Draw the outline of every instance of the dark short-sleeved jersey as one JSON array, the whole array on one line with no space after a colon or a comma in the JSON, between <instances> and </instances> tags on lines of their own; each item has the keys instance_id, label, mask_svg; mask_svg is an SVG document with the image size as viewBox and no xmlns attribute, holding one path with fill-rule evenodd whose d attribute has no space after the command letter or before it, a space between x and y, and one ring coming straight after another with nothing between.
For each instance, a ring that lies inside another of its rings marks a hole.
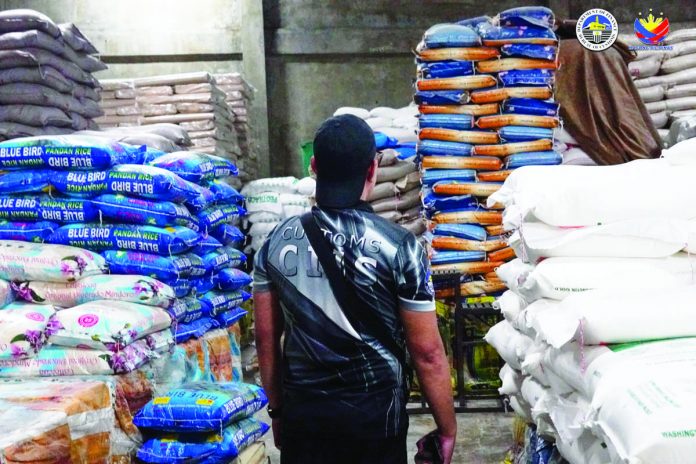
<instances>
[{"instance_id":1,"label":"dark short-sleeved jersey","mask_svg":"<svg viewBox=\"0 0 696 464\"><path fill-rule=\"evenodd\" d=\"M283 433L320 436L389 437L403 433L406 428L404 375L400 361L362 327L351 324L341 309L306 237L299 217L294 217L277 226L256 256L254 282L255 291L273 290L277 292L285 319L283 394ZM333 246L341 269L361 300L376 313L399 345L405 345L398 308L415 311L434 311L434 305L428 260L422 247L412 233L375 215L368 204L362 203L356 208L336 210L313 208L313 214L325 237Z\"/></svg>"}]
</instances>

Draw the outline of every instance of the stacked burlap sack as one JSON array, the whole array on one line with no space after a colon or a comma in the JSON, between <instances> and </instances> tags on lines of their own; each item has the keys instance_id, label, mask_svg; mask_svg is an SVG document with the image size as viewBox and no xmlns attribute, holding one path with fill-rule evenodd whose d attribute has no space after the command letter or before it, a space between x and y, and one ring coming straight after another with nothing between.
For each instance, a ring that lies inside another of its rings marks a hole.
<instances>
[{"instance_id":1,"label":"stacked burlap sack","mask_svg":"<svg viewBox=\"0 0 696 464\"><path fill-rule=\"evenodd\" d=\"M259 174L258 158L259 152L258 142L253 130L250 119L250 113L254 95L254 90L239 73L228 73L226 74L218 74L214 76L218 89L225 94L227 103L234 116L234 124L240 149L240 154L237 164L240 171L240 178L245 182L258 178Z\"/></svg>"},{"instance_id":2,"label":"stacked burlap sack","mask_svg":"<svg viewBox=\"0 0 696 464\"><path fill-rule=\"evenodd\" d=\"M242 194L246 199L246 207L248 215L244 218L246 225L249 229L248 234L251 240L246 251L255 252L260 249L271 231L285 220L292 217L301 215L310 210L313 204L316 187L316 181L310 177L299 180L293 177L280 177L258 179L248 183L242 190Z\"/></svg>"},{"instance_id":3,"label":"stacked burlap sack","mask_svg":"<svg viewBox=\"0 0 696 464\"><path fill-rule=\"evenodd\" d=\"M664 140L672 144L676 142L667 137L669 127L676 121L683 118L696 115L696 29L684 29L671 32L660 46L672 47L664 50L637 50L637 59L629 64L629 68L635 79L635 84L643 101L644 101L654 123ZM633 36L622 37L632 46L644 46Z\"/></svg>"},{"instance_id":4,"label":"stacked burlap sack","mask_svg":"<svg viewBox=\"0 0 696 464\"><path fill-rule=\"evenodd\" d=\"M93 119L102 114L99 104L99 83L91 74L107 68L96 55L97 51L73 24L56 24L47 16L32 10L19 9L0 12L0 140L45 134L61 134L97 127Z\"/></svg>"},{"instance_id":5,"label":"stacked burlap sack","mask_svg":"<svg viewBox=\"0 0 696 464\"><path fill-rule=\"evenodd\" d=\"M555 442L555 446L569 463L689 462L696 450L690 431L696 428L696 403L692 394L696 362L696 324L693 317L696 294L693 252L696 248L696 229L694 141L686 141L667 150L663 159L637 161L609 167L566 166L526 167L514 172L488 201L505 204L504 228L512 234L509 241L518 258L499 267L497 274L510 288L497 302L505 320L492 328L486 337L507 363L501 372L502 393L510 396L512 408L544 437Z\"/></svg>"},{"instance_id":6,"label":"stacked burlap sack","mask_svg":"<svg viewBox=\"0 0 696 464\"><path fill-rule=\"evenodd\" d=\"M426 215L431 222L433 235L431 263L434 272L461 272L466 279L461 288L463 295L497 294L506 286L490 272L515 257L502 236L502 205L493 203L486 205L485 199L498 190L513 170L522 166L560 164L563 157L553 149L554 128L559 126L558 105L553 99L553 87L557 62L557 38L551 28L554 21L553 13L548 8L530 7L507 10L494 19L481 17L450 24L436 25L427 31L417 49L418 78L414 100L420 105L418 154L422 170L423 200ZM438 292L439 296L450 296L454 289L446 288Z\"/></svg>"}]
</instances>

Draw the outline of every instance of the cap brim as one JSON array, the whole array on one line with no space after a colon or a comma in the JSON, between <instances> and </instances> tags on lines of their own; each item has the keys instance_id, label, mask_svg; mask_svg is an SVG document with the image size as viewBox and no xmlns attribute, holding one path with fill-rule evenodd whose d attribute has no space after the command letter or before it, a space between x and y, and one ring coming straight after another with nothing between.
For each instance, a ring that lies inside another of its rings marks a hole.
<instances>
[{"instance_id":1,"label":"cap brim","mask_svg":"<svg viewBox=\"0 0 696 464\"><path fill-rule=\"evenodd\" d=\"M360 201L364 187L365 180L361 177L358 177L346 180L338 181L324 179L319 175L317 179L316 190L316 201L319 206L331 208L347 208L355 205Z\"/></svg>"}]
</instances>

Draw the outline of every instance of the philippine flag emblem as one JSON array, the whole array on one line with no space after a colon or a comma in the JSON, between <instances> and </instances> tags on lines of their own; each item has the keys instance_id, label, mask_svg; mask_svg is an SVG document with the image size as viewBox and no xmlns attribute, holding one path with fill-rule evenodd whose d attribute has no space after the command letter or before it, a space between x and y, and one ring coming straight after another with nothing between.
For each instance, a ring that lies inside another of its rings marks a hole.
<instances>
[{"instance_id":1,"label":"philippine flag emblem","mask_svg":"<svg viewBox=\"0 0 696 464\"><path fill-rule=\"evenodd\" d=\"M656 45L660 43L666 38L669 31L669 20L661 12L659 17L655 17L651 8L647 17L648 18L643 18L641 13L639 13L639 18L635 19L634 26L635 34L642 43L648 45Z\"/></svg>"}]
</instances>

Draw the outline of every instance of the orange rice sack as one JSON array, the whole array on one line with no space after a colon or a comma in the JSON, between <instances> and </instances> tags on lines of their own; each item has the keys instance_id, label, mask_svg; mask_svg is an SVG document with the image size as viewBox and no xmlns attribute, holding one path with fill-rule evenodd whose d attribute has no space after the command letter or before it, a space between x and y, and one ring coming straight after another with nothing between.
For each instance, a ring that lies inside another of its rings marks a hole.
<instances>
[{"instance_id":1,"label":"orange rice sack","mask_svg":"<svg viewBox=\"0 0 696 464\"><path fill-rule=\"evenodd\" d=\"M502 184L496 183L472 182L453 182L449 183L441 182L433 186L433 191L439 195L472 195L480 197L487 197L498 191L502 186Z\"/></svg>"},{"instance_id":2,"label":"orange rice sack","mask_svg":"<svg viewBox=\"0 0 696 464\"><path fill-rule=\"evenodd\" d=\"M497 83L496 79L492 76L488 75L476 75L472 76L468 76L430 79L419 79L416 84L418 90L422 91L435 90L441 90L480 89L495 86Z\"/></svg>"},{"instance_id":3,"label":"orange rice sack","mask_svg":"<svg viewBox=\"0 0 696 464\"><path fill-rule=\"evenodd\" d=\"M422 160L422 167L425 169L462 169L485 170L498 170L502 168L502 162L499 158L491 157L448 156L424 156Z\"/></svg>"},{"instance_id":4,"label":"orange rice sack","mask_svg":"<svg viewBox=\"0 0 696 464\"><path fill-rule=\"evenodd\" d=\"M498 267L504 263L502 262L492 262L469 262L450 264L432 265L432 273L440 273L459 272L463 274L484 274L492 272Z\"/></svg>"},{"instance_id":5,"label":"orange rice sack","mask_svg":"<svg viewBox=\"0 0 696 464\"><path fill-rule=\"evenodd\" d=\"M531 127L554 128L559 125L559 121L556 117L527 115L517 114L509 114L505 115L487 116L478 118L476 125L482 129L495 129L510 125Z\"/></svg>"},{"instance_id":6,"label":"orange rice sack","mask_svg":"<svg viewBox=\"0 0 696 464\"><path fill-rule=\"evenodd\" d=\"M546 100L553 96L552 89L547 87L507 87L498 89L484 90L480 90L472 91L470 97L471 102L477 104L481 104L497 102L501 102L510 98L530 98Z\"/></svg>"},{"instance_id":7,"label":"orange rice sack","mask_svg":"<svg viewBox=\"0 0 696 464\"><path fill-rule=\"evenodd\" d=\"M493 211L458 211L456 212L446 212L436 213L432 218L432 222L439 224L469 224L492 225L502 225L502 213Z\"/></svg>"},{"instance_id":8,"label":"orange rice sack","mask_svg":"<svg viewBox=\"0 0 696 464\"><path fill-rule=\"evenodd\" d=\"M419 105L419 112L422 114L465 114L475 116L491 115L499 113L499 106L496 102L491 104L479 105Z\"/></svg>"},{"instance_id":9,"label":"orange rice sack","mask_svg":"<svg viewBox=\"0 0 696 464\"><path fill-rule=\"evenodd\" d=\"M448 129L432 128L425 128L420 131L419 136L421 140L429 139L456 142L459 142L475 144L490 144L499 142L499 137L496 132L474 131L461 131Z\"/></svg>"},{"instance_id":10,"label":"orange rice sack","mask_svg":"<svg viewBox=\"0 0 696 464\"><path fill-rule=\"evenodd\" d=\"M487 251L485 252L495 251L507 247L507 243L506 240L488 240L484 241L470 240L454 237L438 236L434 236L432 240L432 247L439 250L466 251Z\"/></svg>"},{"instance_id":11,"label":"orange rice sack","mask_svg":"<svg viewBox=\"0 0 696 464\"><path fill-rule=\"evenodd\" d=\"M549 139L536 140L536 141L489 145L478 145L473 148L473 153L476 155L489 156L497 156L504 157L516 153L540 151L547 151L553 149L553 141Z\"/></svg>"},{"instance_id":12,"label":"orange rice sack","mask_svg":"<svg viewBox=\"0 0 696 464\"><path fill-rule=\"evenodd\" d=\"M514 170L500 170L502 171L485 172L481 172L477 174L478 180L482 182L504 182Z\"/></svg>"},{"instance_id":13,"label":"orange rice sack","mask_svg":"<svg viewBox=\"0 0 696 464\"><path fill-rule=\"evenodd\" d=\"M500 250L495 251L488 254L488 259L492 261L502 261L506 262L515 259L516 257L514 250L510 247L507 247Z\"/></svg>"},{"instance_id":14,"label":"orange rice sack","mask_svg":"<svg viewBox=\"0 0 696 464\"><path fill-rule=\"evenodd\" d=\"M479 73L494 73L511 70L549 69L557 69L557 62L539 59L517 58L504 58L504 59L481 61L476 64Z\"/></svg>"},{"instance_id":15,"label":"orange rice sack","mask_svg":"<svg viewBox=\"0 0 696 464\"><path fill-rule=\"evenodd\" d=\"M470 61L475 61L486 60L500 56L500 52L497 48L479 47L468 47L464 48L450 48L432 49L420 50L418 53L418 58L423 61L445 61L449 60Z\"/></svg>"}]
</instances>

